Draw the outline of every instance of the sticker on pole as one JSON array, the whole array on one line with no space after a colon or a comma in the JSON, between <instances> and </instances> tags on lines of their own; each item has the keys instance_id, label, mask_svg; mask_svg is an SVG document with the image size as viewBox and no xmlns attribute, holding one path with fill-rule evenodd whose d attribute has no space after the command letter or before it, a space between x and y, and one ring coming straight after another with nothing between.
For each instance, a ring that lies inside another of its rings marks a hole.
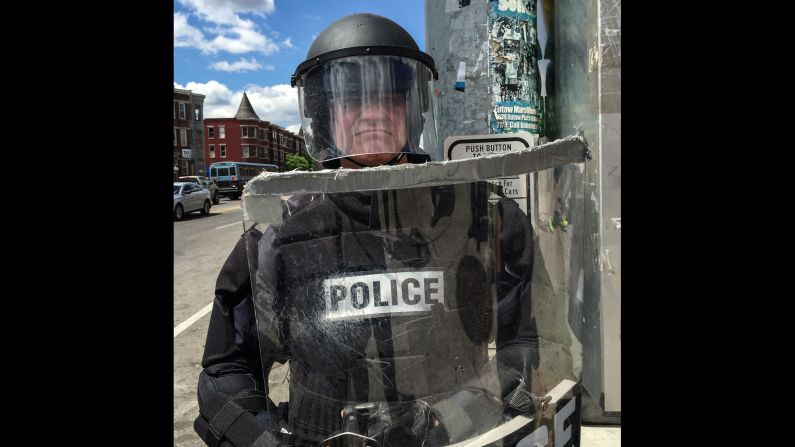
<instances>
[{"instance_id":1,"label":"sticker on pole","mask_svg":"<svg viewBox=\"0 0 795 447\"><path fill-rule=\"evenodd\" d=\"M487 155L507 153L532 148L535 144L535 136L528 132L507 133L482 135L450 136L444 140L444 148L447 160L458 160L476 158ZM527 174L492 179L490 182L501 186L503 193L506 197L514 199L523 211L527 213Z\"/></svg>"}]
</instances>

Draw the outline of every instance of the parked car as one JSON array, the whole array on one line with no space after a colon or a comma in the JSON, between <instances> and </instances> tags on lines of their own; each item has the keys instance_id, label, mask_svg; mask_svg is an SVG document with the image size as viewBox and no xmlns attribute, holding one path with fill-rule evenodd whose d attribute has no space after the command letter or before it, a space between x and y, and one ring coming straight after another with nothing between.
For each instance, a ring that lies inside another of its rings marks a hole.
<instances>
[{"instance_id":1,"label":"parked car","mask_svg":"<svg viewBox=\"0 0 795 447\"><path fill-rule=\"evenodd\" d=\"M216 205L220 203L220 196L216 182L212 180L205 176L180 176L177 181L184 182L192 182L198 184L204 188L209 190L212 202Z\"/></svg>"},{"instance_id":2,"label":"parked car","mask_svg":"<svg viewBox=\"0 0 795 447\"><path fill-rule=\"evenodd\" d=\"M202 187L195 183L189 182L174 182L173 186L174 202L173 215L175 220L181 220L186 213L198 211L203 215L208 214L212 205L209 190Z\"/></svg>"}]
</instances>

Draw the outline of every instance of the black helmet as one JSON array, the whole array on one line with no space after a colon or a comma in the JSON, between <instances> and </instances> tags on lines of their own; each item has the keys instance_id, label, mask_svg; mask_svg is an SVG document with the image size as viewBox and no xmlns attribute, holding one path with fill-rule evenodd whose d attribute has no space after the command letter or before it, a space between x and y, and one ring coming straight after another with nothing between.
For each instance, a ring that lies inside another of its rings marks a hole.
<instances>
[{"instance_id":1,"label":"black helmet","mask_svg":"<svg viewBox=\"0 0 795 447\"><path fill-rule=\"evenodd\" d=\"M425 153L420 147L420 139L426 126L433 123L433 108L432 81L439 77L432 57L421 51L407 31L387 18L371 14L354 14L335 21L321 32L310 47L306 60L299 65L291 78L291 85L299 87L299 106L301 110L302 125L309 155L321 162L349 156L382 153Z\"/></svg>"}]
</instances>

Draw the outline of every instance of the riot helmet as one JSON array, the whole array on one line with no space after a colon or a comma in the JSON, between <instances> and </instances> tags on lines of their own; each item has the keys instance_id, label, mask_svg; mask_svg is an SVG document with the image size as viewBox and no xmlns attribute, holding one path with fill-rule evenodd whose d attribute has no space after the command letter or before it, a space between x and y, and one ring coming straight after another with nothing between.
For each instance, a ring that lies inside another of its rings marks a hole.
<instances>
[{"instance_id":1,"label":"riot helmet","mask_svg":"<svg viewBox=\"0 0 795 447\"><path fill-rule=\"evenodd\" d=\"M371 14L354 14L337 20L321 32L310 47L306 60L299 65L291 78L291 85L298 87L299 105L308 155L317 161L325 163L347 157L359 157L380 154L394 154L390 165L403 154L425 154L420 141L425 128L424 147L433 147L437 144L432 82L439 77L432 57L421 50L406 30L387 18Z\"/></svg>"}]
</instances>

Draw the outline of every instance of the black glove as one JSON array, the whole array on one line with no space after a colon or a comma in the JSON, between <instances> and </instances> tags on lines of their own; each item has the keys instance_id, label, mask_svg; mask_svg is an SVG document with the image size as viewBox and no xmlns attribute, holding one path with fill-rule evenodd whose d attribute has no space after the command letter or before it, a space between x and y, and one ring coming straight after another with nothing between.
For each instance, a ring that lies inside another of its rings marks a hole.
<instances>
[{"instance_id":1,"label":"black glove","mask_svg":"<svg viewBox=\"0 0 795 447\"><path fill-rule=\"evenodd\" d=\"M237 418L235 430L227 432L220 440L211 428L209 422L202 416L197 417L194 423L194 428L207 445L213 447L315 447L317 443L303 439L291 434L267 430L263 426L262 418L256 416L252 413L244 413Z\"/></svg>"},{"instance_id":2,"label":"black glove","mask_svg":"<svg viewBox=\"0 0 795 447\"><path fill-rule=\"evenodd\" d=\"M415 420L414 429L418 431L425 430L426 444L434 445L433 442L438 442L444 444L459 442L471 438L495 427L503 421L504 406L502 402L484 391L472 388L474 389L462 389L449 396L429 406L425 416Z\"/></svg>"},{"instance_id":3,"label":"black glove","mask_svg":"<svg viewBox=\"0 0 795 447\"><path fill-rule=\"evenodd\" d=\"M438 413L434 411L430 404L421 400L415 402L413 410L414 415L411 427L411 431L414 437L423 441L423 444L432 445L445 445L450 443L451 438Z\"/></svg>"}]
</instances>

